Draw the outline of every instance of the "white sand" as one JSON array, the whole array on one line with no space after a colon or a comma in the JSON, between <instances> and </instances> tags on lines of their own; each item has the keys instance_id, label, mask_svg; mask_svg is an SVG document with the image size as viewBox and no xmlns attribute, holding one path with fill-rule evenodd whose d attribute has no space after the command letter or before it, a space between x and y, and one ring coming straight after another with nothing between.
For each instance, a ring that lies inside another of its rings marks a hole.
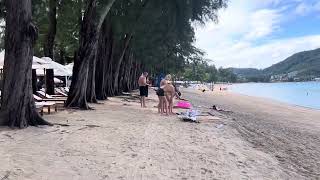
<instances>
[{"instance_id":1,"label":"white sand","mask_svg":"<svg viewBox=\"0 0 320 180\"><path fill-rule=\"evenodd\" d=\"M226 125L221 128L216 127L223 122L217 118L198 124L179 121L176 116L166 117L158 115L156 108L141 109L136 101L130 102L123 101L119 98L112 98L104 104L92 105L97 110L89 111L65 111L44 117L51 122L68 124L71 126L58 126L37 128L31 127L21 130L12 130L5 128L0 128L0 157L1 161L0 172L0 179L16 180L69 180L132 179L252 179L285 179L289 177L283 172L276 158L266 153L253 148L250 144L241 139L238 132L234 129ZM157 104L155 95L152 91L152 96L147 105L151 108Z\"/></svg>"}]
</instances>

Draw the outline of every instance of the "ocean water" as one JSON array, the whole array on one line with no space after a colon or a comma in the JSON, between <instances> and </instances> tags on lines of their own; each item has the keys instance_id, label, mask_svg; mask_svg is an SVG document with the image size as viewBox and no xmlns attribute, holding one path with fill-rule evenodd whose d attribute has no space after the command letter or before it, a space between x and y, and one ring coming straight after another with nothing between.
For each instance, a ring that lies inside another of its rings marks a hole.
<instances>
[{"instance_id":1,"label":"ocean water","mask_svg":"<svg viewBox=\"0 0 320 180\"><path fill-rule=\"evenodd\" d=\"M320 109L320 82L290 82L286 83L255 83L233 84L228 88L233 92L251 96L255 96L259 97L268 98L286 103L315 109Z\"/></svg>"}]
</instances>

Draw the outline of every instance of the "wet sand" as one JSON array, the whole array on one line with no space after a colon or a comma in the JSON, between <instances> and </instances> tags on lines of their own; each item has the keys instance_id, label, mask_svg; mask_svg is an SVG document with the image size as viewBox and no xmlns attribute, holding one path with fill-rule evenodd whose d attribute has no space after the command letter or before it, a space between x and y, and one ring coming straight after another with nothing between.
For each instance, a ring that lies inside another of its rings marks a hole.
<instances>
[{"instance_id":1,"label":"wet sand","mask_svg":"<svg viewBox=\"0 0 320 180\"><path fill-rule=\"evenodd\" d=\"M267 153L277 160L281 166L281 170L287 174L292 179L320 179L320 111L318 110L295 106L290 105L267 99L247 96L224 91L206 92L204 93L187 89L185 94L195 105L209 106L214 104L223 109L229 110L232 112L223 112L227 117L233 119L225 123L239 132L240 138L250 143L254 149Z\"/></svg>"},{"instance_id":2,"label":"wet sand","mask_svg":"<svg viewBox=\"0 0 320 180\"><path fill-rule=\"evenodd\" d=\"M33 180L43 179L50 180L65 180L135 179L260 179L315 179L319 172L319 123L313 118L318 117L320 112L283 105L273 104L284 108L274 107L273 111L278 110L275 114L264 109L263 100L255 100L251 103L247 101L252 98L234 96L222 94L216 95L186 90L183 94L192 100L194 104L202 105L202 112L209 111L215 116L200 117L201 123L182 122L175 116L168 117L159 115L154 107L157 103L155 95L152 91L148 101L149 108L141 110L136 96L112 98L100 104L91 105L96 110L88 111L74 111L68 110L45 116L50 122L70 125L68 126L56 125L52 127L31 127L21 130L12 130L5 128L0 128L0 179L16 180L14 179ZM209 104L215 104L233 112L218 112L204 108Z\"/></svg>"}]
</instances>

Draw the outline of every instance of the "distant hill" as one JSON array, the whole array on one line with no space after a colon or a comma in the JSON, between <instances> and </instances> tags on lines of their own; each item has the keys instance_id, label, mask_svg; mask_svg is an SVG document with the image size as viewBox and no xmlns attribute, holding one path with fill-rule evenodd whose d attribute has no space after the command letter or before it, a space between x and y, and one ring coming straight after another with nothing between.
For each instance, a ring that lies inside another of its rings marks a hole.
<instances>
[{"instance_id":1,"label":"distant hill","mask_svg":"<svg viewBox=\"0 0 320 180\"><path fill-rule=\"evenodd\" d=\"M261 70L249 68L231 68L233 72L241 78L244 78L249 81L265 81L269 79L273 81L290 81L297 80L295 81L311 80L317 77L320 77L320 48L315 50L300 52L295 54L289 57L283 61L273 65L265 69Z\"/></svg>"},{"instance_id":2,"label":"distant hill","mask_svg":"<svg viewBox=\"0 0 320 180\"><path fill-rule=\"evenodd\" d=\"M297 75L294 76L301 77L309 76L312 77L319 76L320 78L320 48L314 50L297 53L291 56L283 61L263 70L264 74L272 75L287 74L292 73Z\"/></svg>"},{"instance_id":3,"label":"distant hill","mask_svg":"<svg viewBox=\"0 0 320 180\"><path fill-rule=\"evenodd\" d=\"M254 68L230 68L231 71L235 74L239 76L247 77L250 76L255 76L262 73L262 71Z\"/></svg>"}]
</instances>

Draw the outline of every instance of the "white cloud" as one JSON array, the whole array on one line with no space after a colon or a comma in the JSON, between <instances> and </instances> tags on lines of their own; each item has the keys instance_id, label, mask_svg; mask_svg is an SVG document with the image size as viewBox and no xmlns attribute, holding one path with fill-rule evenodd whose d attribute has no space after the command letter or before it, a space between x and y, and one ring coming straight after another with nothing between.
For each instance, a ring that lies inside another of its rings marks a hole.
<instances>
[{"instance_id":1,"label":"white cloud","mask_svg":"<svg viewBox=\"0 0 320 180\"><path fill-rule=\"evenodd\" d=\"M288 13L289 9L294 12L304 2L301 0L289 0L285 2L280 0L230 0L229 7L225 10L220 11L219 15L220 19L220 24L208 23L206 27L198 28L196 33L197 39L196 45L207 52L207 58L212 59L217 66L230 67L247 67L264 68L276 63L299 51L314 49L320 47L320 35L289 38L284 39L282 38L275 39L274 34L283 30L281 24L293 18L292 16L298 16L295 12ZM314 10L317 6L320 13L320 2L311 4ZM301 7L301 13L308 10Z\"/></svg>"},{"instance_id":2,"label":"white cloud","mask_svg":"<svg viewBox=\"0 0 320 180\"><path fill-rule=\"evenodd\" d=\"M320 1L308 0L310 1L304 1L306 2L300 1L300 2L296 7L295 9L295 13L298 15L304 16L308 15L312 13L319 13L320 11Z\"/></svg>"},{"instance_id":3,"label":"white cloud","mask_svg":"<svg viewBox=\"0 0 320 180\"><path fill-rule=\"evenodd\" d=\"M208 56L211 59L213 59L215 64L219 66L228 67L245 67L260 68L264 68L283 60L288 57L298 52L313 49L320 47L320 35L313 36L309 36L294 38L271 41L268 43L258 46L254 46L253 44L240 42L240 43L235 44L228 47L222 48L224 50L209 49Z\"/></svg>"},{"instance_id":4,"label":"white cloud","mask_svg":"<svg viewBox=\"0 0 320 180\"><path fill-rule=\"evenodd\" d=\"M280 28L279 25L281 21L282 16L280 12L281 11L275 10L267 9L263 9L255 12L250 16L249 22L250 32L244 37L247 39L255 39L262 38L271 34L275 31Z\"/></svg>"}]
</instances>

